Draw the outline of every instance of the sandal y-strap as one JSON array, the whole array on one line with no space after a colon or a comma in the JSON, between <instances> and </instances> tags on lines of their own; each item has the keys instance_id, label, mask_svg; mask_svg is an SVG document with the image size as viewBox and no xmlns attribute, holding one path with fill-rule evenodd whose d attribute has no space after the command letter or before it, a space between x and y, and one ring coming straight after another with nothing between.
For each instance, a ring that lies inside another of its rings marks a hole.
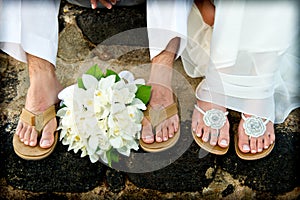
<instances>
[{"instance_id":1,"label":"sandal y-strap","mask_svg":"<svg viewBox=\"0 0 300 200\"><path fill-rule=\"evenodd\" d=\"M156 126L163 122L165 120L177 114L178 114L177 102L174 103L162 109L155 109L148 105L146 111L144 111L144 116L151 124L154 131L156 127ZM160 152L168 149L175 145L178 140L180 136L180 127L171 139L170 137L167 141L149 143L145 143L142 139L141 137L140 141L140 145L145 151L150 152Z\"/></svg>"},{"instance_id":2,"label":"sandal y-strap","mask_svg":"<svg viewBox=\"0 0 300 200\"><path fill-rule=\"evenodd\" d=\"M22 110L21 117L20 115L21 121L22 121L35 128L39 135L41 132L46 124L52 119L56 117L55 107L56 106L52 105L47 110L40 114L35 114L31 112L24 108Z\"/></svg>"},{"instance_id":3,"label":"sandal y-strap","mask_svg":"<svg viewBox=\"0 0 300 200\"><path fill-rule=\"evenodd\" d=\"M246 117L243 113L241 114L243 121L244 119L243 128L245 129L245 133L251 138L251 137L255 137L256 138L261 136L264 135L264 134L266 130L266 125L269 121L267 118L264 122L262 119L262 118L256 116Z\"/></svg>"},{"instance_id":4,"label":"sandal y-strap","mask_svg":"<svg viewBox=\"0 0 300 200\"><path fill-rule=\"evenodd\" d=\"M217 130L217 137L219 137L219 131L225 124L227 119L228 111L224 112L218 109L211 109L207 111L202 110L199 106L195 104L195 109L201 113L203 114L203 120L206 126ZM212 146L209 142L204 142L201 137L200 139L194 131L191 132L194 134L192 134L195 141L201 148L211 153L218 155L223 155L228 152L229 146L228 144L228 146L224 148L219 146L219 145Z\"/></svg>"},{"instance_id":5,"label":"sandal y-strap","mask_svg":"<svg viewBox=\"0 0 300 200\"><path fill-rule=\"evenodd\" d=\"M244 119L243 125L244 131L245 129L245 134L248 135L250 141L251 137L257 138L265 134L267 123L271 120L267 119L264 122L262 118L256 116L246 117L243 113L241 114L243 121ZM270 145L268 149L264 149L262 150L264 151L253 154L251 152L245 153L240 150L238 144L238 134L235 134L234 138L235 146L235 150L237 154L241 159L248 160L255 160L263 158L267 156L272 151L274 147L274 143Z\"/></svg>"},{"instance_id":6,"label":"sandal y-strap","mask_svg":"<svg viewBox=\"0 0 300 200\"><path fill-rule=\"evenodd\" d=\"M19 136L15 134L13 138L13 145L15 153L20 157L27 160L38 160L46 157L51 154L55 147L57 143L58 138L58 134L55 130L54 137L54 142L52 146L48 148L40 148L39 143L35 146L34 147L26 145L22 142L20 141ZM55 107L56 106L52 105L47 110L40 114L35 114L31 112L24 108L23 107L22 112L20 116L20 120L25 123L26 123L31 126L37 131L38 135L38 141L41 136L44 126L52 119L56 117Z\"/></svg>"}]
</instances>

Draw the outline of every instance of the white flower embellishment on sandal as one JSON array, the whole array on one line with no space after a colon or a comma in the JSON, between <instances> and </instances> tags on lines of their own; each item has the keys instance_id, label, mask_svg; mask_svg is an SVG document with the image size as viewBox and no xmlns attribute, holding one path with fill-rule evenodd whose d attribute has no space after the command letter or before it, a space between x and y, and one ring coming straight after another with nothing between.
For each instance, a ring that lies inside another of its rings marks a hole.
<instances>
[{"instance_id":1,"label":"white flower embellishment on sandal","mask_svg":"<svg viewBox=\"0 0 300 200\"><path fill-rule=\"evenodd\" d=\"M205 112L196 105L195 104L195 108L204 115L203 118L203 120L206 126L213 128L218 130L223 127L226 122L226 116L228 113L229 112L224 112L220 110L216 109L212 109Z\"/></svg>"},{"instance_id":2,"label":"white flower embellishment on sandal","mask_svg":"<svg viewBox=\"0 0 300 200\"><path fill-rule=\"evenodd\" d=\"M262 118L254 116L248 117L246 118L243 113L242 116L243 120L244 118L243 128L245 129L245 133L249 136L251 137L255 137L256 138L261 136L264 135L264 134L266 130L266 125L269 121L270 120L263 121Z\"/></svg>"}]
</instances>

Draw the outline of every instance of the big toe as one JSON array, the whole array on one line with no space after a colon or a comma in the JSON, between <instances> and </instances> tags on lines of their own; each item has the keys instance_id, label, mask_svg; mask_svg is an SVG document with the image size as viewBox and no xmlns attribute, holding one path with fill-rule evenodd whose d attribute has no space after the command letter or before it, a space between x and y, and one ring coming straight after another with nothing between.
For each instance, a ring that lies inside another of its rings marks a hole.
<instances>
[{"instance_id":1,"label":"big toe","mask_svg":"<svg viewBox=\"0 0 300 200\"><path fill-rule=\"evenodd\" d=\"M151 126L149 122L147 120L147 123L145 119L143 124L145 124L142 127L142 134L141 139L142 137L143 142L148 143L153 143L154 141L154 134L153 134Z\"/></svg>"}]
</instances>

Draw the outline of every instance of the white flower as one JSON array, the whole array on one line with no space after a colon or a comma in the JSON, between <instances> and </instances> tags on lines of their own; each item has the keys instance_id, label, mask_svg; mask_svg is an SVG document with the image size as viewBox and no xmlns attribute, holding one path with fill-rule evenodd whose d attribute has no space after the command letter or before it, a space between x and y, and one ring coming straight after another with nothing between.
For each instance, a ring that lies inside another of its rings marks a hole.
<instances>
[{"instance_id":1,"label":"white flower","mask_svg":"<svg viewBox=\"0 0 300 200\"><path fill-rule=\"evenodd\" d=\"M58 96L64 106L56 113L60 118L58 130L61 130L60 139L64 145L68 145L68 151L73 150L76 154L80 149L81 153L81 157L89 156L91 163L97 162L100 159L107 163L112 161L108 161L107 153L113 149L117 150L121 154L129 156L132 149L138 150L138 140L140 136L141 126L141 122L143 118L142 110L146 110L145 104L139 99L134 96L138 89L136 84L144 84L144 80L134 80L133 74L127 71L119 74L121 80L116 82L116 75L111 75L107 77L103 77L98 81L94 76L86 74L82 75L82 82L85 88L79 88L77 84L68 87L61 91Z\"/></svg>"}]
</instances>

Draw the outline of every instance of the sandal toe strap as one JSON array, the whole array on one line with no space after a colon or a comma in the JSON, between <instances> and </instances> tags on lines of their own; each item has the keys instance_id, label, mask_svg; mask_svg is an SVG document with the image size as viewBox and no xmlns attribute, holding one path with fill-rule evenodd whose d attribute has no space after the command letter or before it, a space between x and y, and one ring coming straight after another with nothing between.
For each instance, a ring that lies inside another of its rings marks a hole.
<instances>
[{"instance_id":1,"label":"sandal toe strap","mask_svg":"<svg viewBox=\"0 0 300 200\"><path fill-rule=\"evenodd\" d=\"M199 111L199 112L203 114L203 120L206 126L211 127L211 128L219 130L220 129L225 125L226 121L226 116L228 115L228 111L224 112L222 110L216 109L211 109L207 111L202 110L199 106L195 104L195 109Z\"/></svg>"},{"instance_id":2,"label":"sandal toe strap","mask_svg":"<svg viewBox=\"0 0 300 200\"><path fill-rule=\"evenodd\" d=\"M39 134L40 134L46 124L52 119L56 117L55 106L53 105L46 110L40 114L35 114L24 108L23 107L22 112L20 116L21 121L22 121L27 124L34 127Z\"/></svg>"},{"instance_id":3,"label":"sandal toe strap","mask_svg":"<svg viewBox=\"0 0 300 200\"><path fill-rule=\"evenodd\" d=\"M246 117L243 113L241 114L243 121L244 119L243 128L245 129L245 133L250 137L252 137L256 138L261 136L264 135L264 134L266 130L266 125L269 121L269 119L268 119L264 121L263 120L262 118L256 116Z\"/></svg>"},{"instance_id":4,"label":"sandal toe strap","mask_svg":"<svg viewBox=\"0 0 300 200\"><path fill-rule=\"evenodd\" d=\"M156 109L152 108L149 104L146 111L144 111L144 115L151 123L153 127L155 127L162 122L167 119L173 116L174 115L178 114L177 104L175 103L172 104L162 109Z\"/></svg>"}]
</instances>

